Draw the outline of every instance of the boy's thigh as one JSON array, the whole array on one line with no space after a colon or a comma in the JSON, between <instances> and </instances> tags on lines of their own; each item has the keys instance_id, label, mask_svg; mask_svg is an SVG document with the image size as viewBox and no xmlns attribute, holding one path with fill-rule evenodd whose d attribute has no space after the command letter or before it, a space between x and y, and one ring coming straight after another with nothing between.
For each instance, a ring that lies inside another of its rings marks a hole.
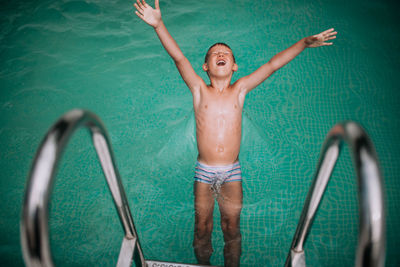
<instances>
[{"instance_id":1,"label":"boy's thigh","mask_svg":"<svg viewBox=\"0 0 400 267\"><path fill-rule=\"evenodd\" d=\"M209 184L204 183L196 181L195 180L194 186L195 208L196 221L198 219L206 220L212 218L214 206L214 200L211 189L211 185Z\"/></svg>"},{"instance_id":2,"label":"boy's thigh","mask_svg":"<svg viewBox=\"0 0 400 267\"><path fill-rule=\"evenodd\" d=\"M242 189L242 181L235 181L233 182L228 182L223 184L221 188L221 195L218 199L218 202L221 214L222 217L226 217L235 218L239 217L242 207L243 194Z\"/></svg>"}]
</instances>

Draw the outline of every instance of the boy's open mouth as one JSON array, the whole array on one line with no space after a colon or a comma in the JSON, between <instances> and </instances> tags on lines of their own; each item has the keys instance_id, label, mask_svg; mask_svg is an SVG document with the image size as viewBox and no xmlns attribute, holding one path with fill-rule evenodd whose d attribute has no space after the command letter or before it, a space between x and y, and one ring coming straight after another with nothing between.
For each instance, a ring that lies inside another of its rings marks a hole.
<instances>
[{"instance_id":1,"label":"boy's open mouth","mask_svg":"<svg viewBox=\"0 0 400 267\"><path fill-rule=\"evenodd\" d=\"M218 60L217 63L218 66L223 66L227 63L223 60Z\"/></svg>"}]
</instances>

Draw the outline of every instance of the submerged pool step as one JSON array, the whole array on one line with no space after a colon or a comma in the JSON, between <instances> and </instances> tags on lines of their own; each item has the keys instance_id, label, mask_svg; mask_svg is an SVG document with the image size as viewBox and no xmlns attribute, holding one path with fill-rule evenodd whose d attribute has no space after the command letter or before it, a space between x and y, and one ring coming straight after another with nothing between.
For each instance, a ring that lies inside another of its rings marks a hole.
<instances>
[{"instance_id":1,"label":"submerged pool step","mask_svg":"<svg viewBox=\"0 0 400 267\"><path fill-rule=\"evenodd\" d=\"M149 267L220 267L218 266L203 265L195 264L176 263L171 262L155 261L151 260L146 260L146 266Z\"/></svg>"}]
</instances>

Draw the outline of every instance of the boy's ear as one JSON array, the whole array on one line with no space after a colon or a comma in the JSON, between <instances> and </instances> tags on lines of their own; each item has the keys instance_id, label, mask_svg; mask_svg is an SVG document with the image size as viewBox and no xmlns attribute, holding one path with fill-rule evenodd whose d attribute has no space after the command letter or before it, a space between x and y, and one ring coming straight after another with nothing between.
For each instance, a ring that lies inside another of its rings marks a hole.
<instances>
[{"instance_id":1,"label":"boy's ear","mask_svg":"<svg viewBox=\"0 0 400 267\"><path fill-rule=\"evenodd\" d=\"M202 68L206 73L208 71L208 67L207 63L204 63L202 67Z\"/></svg>"},{"instance_id":2,"label":"boy's ear","mask_svg":"<svg viewBox=\"0 0 400 267\"><path fill-rule=\"evenodd\" d=\"M235 62L232 68L232 69L235 73L238 69L238 66Z\"/></svg>"}]
</instances>

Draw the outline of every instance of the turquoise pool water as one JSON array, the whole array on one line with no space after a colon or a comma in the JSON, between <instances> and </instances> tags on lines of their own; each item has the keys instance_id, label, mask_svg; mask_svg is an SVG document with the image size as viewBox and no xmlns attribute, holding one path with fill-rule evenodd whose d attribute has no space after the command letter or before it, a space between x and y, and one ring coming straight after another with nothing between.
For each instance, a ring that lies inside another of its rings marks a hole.
<instances>
[{"instance_id":1,"label":"turquoise pool water","mask_svg":"<svg viewBox=\"0 0 400 267\"><path fill-rule=\"evenodd\" d=\"M19 222L26 179L34 153L47 130L58 117L74 107L85 108L99 115L108 129L133 216L146 258L191 263L196 261L191 247L194 223L192 184L196 156L195 127L191 97L172 62L162 48L154 32L134 15L131 1L41 1L1 3L0 12L0 124L1 177L0 182L0 258L3 266L23 266L19 237ZM362 124L375 143L385 180L387 207L387 266L399 266L400 228L400 168L399 117L400 33L397 22L398 4L388 1L239 1L161 1L161 8L166 25L198 73L206 79L201 67L207 47L220 40L232 46L239 68L233 79L250 73L277 53L304 37L333 27L339 32L333 46L307 50L248 95L244 107L242 146L240 156L244 177L244 204L241 223L243 242L242 266L283 266L315 168L324 137L336 122L351 119ZM53 191L50 218L52 252L57 266L115 266L123 234L119 221L88 134L82 130L73 137L61 163ZM334 172L306 245L307 262L312 266L353 266L358 228L357 184L346 146ZM216 222L213 236L214 252L212 264L223 265L223 240L220 226ZM220 219L217 210L214 219Z\"/></svg>"}]
</instances>

